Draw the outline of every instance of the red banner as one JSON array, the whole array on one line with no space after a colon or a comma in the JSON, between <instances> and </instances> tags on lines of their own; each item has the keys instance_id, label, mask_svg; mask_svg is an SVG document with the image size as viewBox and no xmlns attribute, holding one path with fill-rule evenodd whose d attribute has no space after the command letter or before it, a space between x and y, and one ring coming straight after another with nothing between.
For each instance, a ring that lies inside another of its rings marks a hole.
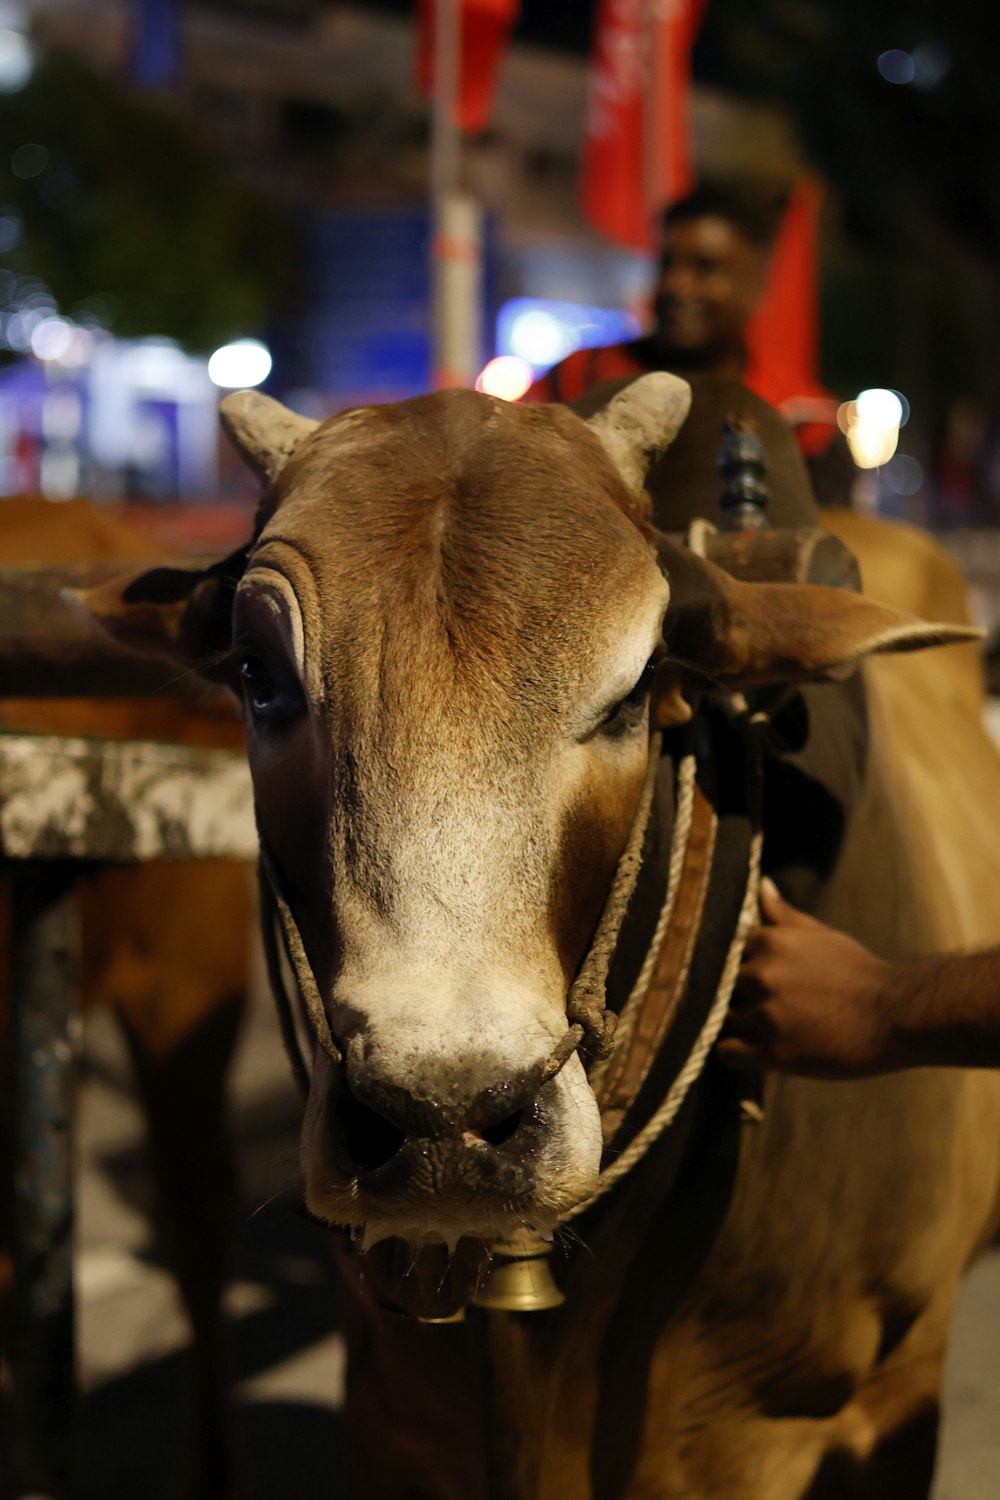
<instances>
[{"instance_id":1,"label":"red banner","mask_svg":"<svg viewBox=\"0 0 1000 1500\"><path fill-rule=\"evenodd\" d=\"M460 28L459 55L458 122L463 130L474 133L484 130L489 124L501 61L519 14L519 0L458 0L457 8ZM432 97L433 85L435 0L418 0L417 13L416 81L418 89L425 98Z\"/></svg>"},{"instance_id":2,"label":"red banner","mask_svg":"<svg viewBox=\"0 0 1000 1500\"><path fill-rule=\"evenodd\" d=\"M690 55L706 0L598 0L588 93L588 107L583 146L582 202L584 213L593 226L619 244L637 250L649 250L654 240L654 216L666 203L680 197L693 186L690 120Z\"/></svg>"},{"instance_id":3,"label":"red banner","mask_svg":"<svg viewBox=\"0 0 1000 1500\"><path fill-rule=\"evenodd\" d=\"M798 182L788 200L770 258L764 295L745 332L752 367L780 373L784 381L798 382L805 390L815 382L818 359L818 273L819 217L823 196L822 186L815 178L805 177Z\"/></svg>"}]
</instances>

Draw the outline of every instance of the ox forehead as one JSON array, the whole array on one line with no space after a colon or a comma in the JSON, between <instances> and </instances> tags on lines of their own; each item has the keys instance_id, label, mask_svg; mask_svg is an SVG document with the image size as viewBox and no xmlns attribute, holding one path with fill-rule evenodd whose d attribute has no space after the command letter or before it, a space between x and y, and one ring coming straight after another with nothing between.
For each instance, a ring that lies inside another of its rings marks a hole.
<instances>
[{"instance_id":1,"label":"ox forehead","mask_svg":"<svg viewBox=\"0 0 1000 1500\"><path fill-rule=\"evenodd\" d=\"M368 707L391 727L400 715L385 715L396 694L414 708L452 714L457 729L474 699L481 718L490 699L502 699L503 716L552 714L589 690L601 694L609 668L625 693L645 665L669 597L636 502L599 443L583 424L560 409L524 408L457 392L396 406L365 409L325 423L289 462L279 481L275 513L261 535L237 601L237 641L243 621L239 612L258 592L276 588L293 606L286 623L296 655L308 659L311 687L344 696L353 691L352 711L364 713L364 688L378 696ZM591 706L582 704L584 731Z\"/></svg>"}]
</instances>

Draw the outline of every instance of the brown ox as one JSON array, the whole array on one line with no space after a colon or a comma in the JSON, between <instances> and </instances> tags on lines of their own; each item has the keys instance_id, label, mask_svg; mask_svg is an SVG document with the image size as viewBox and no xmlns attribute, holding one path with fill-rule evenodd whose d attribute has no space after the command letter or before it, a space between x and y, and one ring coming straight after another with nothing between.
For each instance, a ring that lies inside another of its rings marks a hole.
<instances>
[{"instance_id":1,"label":"brown ox","mask_svg":"<svg viewBox=\"0 0 1000 1500\"><path fill-rule=\"evenodd\" d=\"M636 382L588 425L562 408L518 408L460 391L345 414L315 426L248 392L226 403L228 426L267 486L257 537L226 583L206 577L187 603L171 578L135 579L93 601L111 628L154 649L203 653L232 646L243 678L261 838L302 990L318 1035L302 1147L309 1205L316 1214L375 1240L397 1235L419 1244L491 1239L525 1225L545 1232L592 1190L601 1164L601 1119L579 1051L566 1056L567 998L605 901L641 792L653 724L683 735L694 683L713 693L839 673L866 654L932 643L949 635L839 590L736 582L679 548L655 550L641 490L646 461L669 442L685 413L683 384L656 374ZM941 1072L835 1086L783 1078L768 1081L763 1123L740 1126L730 1083L708 1070L670 1135L576 1226L587 1248L565 1248L562 1309L525 1317L476 1310L462 1327L424 1327L379 1310L367 1283L351 1279L349 1417L363 1453L365 1496L536 1500L786 1500L925 1495L931 1478L942 1355L959 1272L996 1217L999 1132L997 1079ZM854 905L863 934L889 952L911 946L929 908L875 757L824 908L834 918Z\"/></svg>"}]
</instances>

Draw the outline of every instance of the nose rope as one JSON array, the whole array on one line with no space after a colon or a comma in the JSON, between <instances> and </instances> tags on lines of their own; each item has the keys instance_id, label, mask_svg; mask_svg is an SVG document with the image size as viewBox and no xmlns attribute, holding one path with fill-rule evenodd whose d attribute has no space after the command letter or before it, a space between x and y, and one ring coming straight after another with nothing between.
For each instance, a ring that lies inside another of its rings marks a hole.
<instances>
[{"instance_id":1,"label":"nose rope","mask_svg":"<svg viewBox=\"0 0 1000 1500\"><path fill-rule=\"evenodd\" d=\"M586 1211L637 1164L674 1121L692 1086L700 1076L727 1016L747 940L753 927L759 923L759 896L763 834L758 830L752 836L744 897L714 1001L684 1065L672 1084L662 1104L619 1156L600 1173L597 1187L591 1195L561 1215L559 1223L568 1223Z\"/></svg>"},{"instance_id":2,"label":"nose rope","mask_svg":"<svg viewBox=\"0 0 1000 1500\"><path fill-rule=\"evenodd\" d=\"M606 982L611 959L617 946L626 912L638 878L662 752L663 733L657 730L650 738L648 762L630 834L619 860L614 879L592 942L569 992L566 1011L570 1026L551 1054L542 1072L541 1083L547 1082L557 1074L577 1049L583 1047L592 1062L606 1059L612 1051L618 1016L606 1008Z\"/></svg>"},{"instance_id":3,"label":"nose rope","mask_svg":"<svg viewBox=\"0 0 1000 1500\"><path fill-rule=\"evenodd\" d=\"M697 757L689 751L681 759L676 778L676 805L668 871L667 889L660 915L640 971L619 1014L615 1037L615 1054L627 1046L650 984L668 926L672 918L680 886L692 830L697 769ZM600 1101L610 1065L610 1056L600 1061L590 1071L589 1078L592 1088Z\"/></svg>"},{"instance_id":4,"label":"nose rope","mask_svg":"<svg viewBox=\"0 0 1000 1500\"><path fill-rule=\"evenodd\" d=\"M556 1076L580 1046L597 1062L611 1055L618 1016L606 1009L606 983L609 966L638 876L662 750L663 735L658 730L650 739L648 762L633 823L590 948L568 993L566 1012L570 1024L545 1063L540 1080L542 1085ZM259 875L263 942L270 986L275 1000L284 1043L301 1093L309 1094L309 1072L296 1029L293 1009L284 981L276 936L278 930L316 1041L335 1063L343 1060L332 1035L326 1013L294 914L284 895L279 871L262 829L257 825L260 849Z\"/></svg>"}]
</instances>

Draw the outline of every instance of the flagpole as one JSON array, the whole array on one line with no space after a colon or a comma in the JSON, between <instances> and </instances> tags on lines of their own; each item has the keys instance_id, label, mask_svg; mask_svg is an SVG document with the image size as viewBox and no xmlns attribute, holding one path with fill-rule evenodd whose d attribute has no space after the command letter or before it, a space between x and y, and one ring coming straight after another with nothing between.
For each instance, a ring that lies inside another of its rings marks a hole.
<instances>
[{"instance_id":1,"label":"flagpole","mask_svg":"<svg viewBox=\"0 0 1000 1500\"><path fill-rule=\"evenodd\" d=\"M433 0L433 96L430 170L432 231L431 250L433 301L432 383L435 389L472 385L478 370L480 343L481 210L475 200L460 190L461 137L458 110L461 46L462 0Z\"/></svg>"},{"instance_id":2,"label":"flagpole","mask_svg":"<svg viewBox=\"0 0 1000 1500\"><path fill-rule=\"evenodd\" d=\"M670 137L670 102L666 95L671 83L664 64L662 31L668 23L666 13L677 0L643 0L645 63L644 124L643 138L644 162L643 179L647 218L651 226L653 217L673 194L673 185L670 180L670 165L673 143Z\"/></svg>"}]
</instances>

